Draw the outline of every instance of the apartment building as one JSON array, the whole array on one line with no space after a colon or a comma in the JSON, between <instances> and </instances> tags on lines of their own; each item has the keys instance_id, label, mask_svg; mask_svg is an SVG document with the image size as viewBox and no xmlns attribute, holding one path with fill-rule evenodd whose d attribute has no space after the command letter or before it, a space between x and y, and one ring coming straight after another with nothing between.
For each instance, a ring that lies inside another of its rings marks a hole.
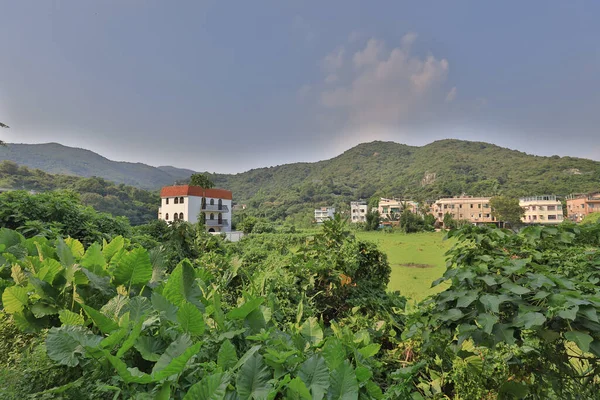
<instances>
[{"instance_id":1,"label":"apartment building","mask_svg":"<svg viewBox=\"0 0 600 400\"><path fill-rule=\"evenodd\" d=\"M577 222L581 222L586 215L596 212L600 212L600 193L592 193L590 194L577 194L569 196L566 200L567 206L567 217L572 221Z\"/></svg>"},{"instance_id":2,"label":"apartment building","mask_svg":"<svg viewBox=\"0 0 600 400\"><path fill-rule=\"evenodd\" d=\"M408 210L414 213L418 213L419 209L417 202L407 200L395 199L380 198L378 205L378 211L381 217L390 219L393 214L398 215L403 212L403 207L406 206Z\"/></svg>"},{"instance_id":3,"label":"apartment building","mask_svg":"<svg viewBox=\"0 0 600 400\"><path fill-rule=\"evenodd\" d=\"M163 187L160 193L161 201L161 205L158 212L158 218L167 222L184 221L192 223L198 222L199 216L204 212L205 218L205 225L208 232L231 232L231 226L232 192L224 189L205 189L197 186L185 185L170 186Z\"/></svg>"},{"instance_id":4,"label":"apartment building","mask_svg":"<svg viewBox=\"0 0 600 400\"><path fill-rule=\"evenodd\" d=\"M465 220L474 224L497 223L496 219L491 215L490 197L481 197L461 196L463 197L442 198L436 201L431 207L430 212L435 216L437 221L443 222L445 214L449 213L454 220Z\"/></svg>"},{"instance_id":5,"label":"apartment building","mask_svg":"<svg viewBox=\"0 0 600 400\"><path fill-rule=\"evenodd\" d=\"M519 199L520 206L524 209L525 213L522 219L522 222L528 224L555 224L563 222L563 211L561 202L553 195L546 195L544 196L538 196L524 197Z\"/></svg>"},{"instance_id":6,"label":"apartment building","mask_svg":"<svg viewBox=\"0 0 600 400\"><path fill-rule=\"evenodd\" d=\"M317 224L320 224L327 220L335 218L334 217L335 211L335 207L320 207L322 208L315 209L314 212L314 218Z\"/></svg>"},{"instance_id":7,"label":"apartment building","mask_svg":"<svg viewBox=\"0 0 600 400\"><path fill-rule=\"evenodd\" d=\"M355 202L350 202L350 221L354 223L362 222L366 222L366 215L368 211L368 206L366 202L362 201Z\"/></svg>"}]
</instances>

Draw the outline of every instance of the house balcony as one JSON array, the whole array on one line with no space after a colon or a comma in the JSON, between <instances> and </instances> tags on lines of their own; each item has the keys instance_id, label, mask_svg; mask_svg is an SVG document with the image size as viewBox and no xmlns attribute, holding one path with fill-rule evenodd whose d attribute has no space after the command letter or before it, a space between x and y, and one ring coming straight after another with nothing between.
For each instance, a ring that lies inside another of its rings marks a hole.
<instances>
[{"instance_id":1,"label":"house balcony","mask_svg":"<svg viewBox=\"0 0 600 400\"><path fill-rule=\"evenodd\" d=\"M214 219L214 220L207 219L205 222L205 226L213 227L217 227L228 226L228 221L227 219L223 219L219 221L218 219Z\"/></svg>"},{"instance_id":2,"label":"house balcony","mask_svg":"<svg viewBox=\"0 0 600 400\"><path fill-rule=\"evenodd\" d=\"M228 206L224 205L223 205L219 207L218 205L204 205L201 209L202 211L215 212L227 212L229 211Z\"/></svg>"}]
</instances>

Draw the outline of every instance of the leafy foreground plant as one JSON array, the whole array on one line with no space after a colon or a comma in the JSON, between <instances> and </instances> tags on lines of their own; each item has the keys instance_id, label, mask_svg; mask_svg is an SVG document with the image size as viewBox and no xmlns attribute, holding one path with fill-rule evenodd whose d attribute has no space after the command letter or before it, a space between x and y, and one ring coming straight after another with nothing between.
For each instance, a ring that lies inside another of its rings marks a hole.
<instances>
[{"instance_id":1,"label":"leafy foreground plant","mask_svg":"<svg viewBox=\"0 0 600 400\"><path fill-rule=\"evenodd\" d=\"M2 230L0 240L4 266L11 265L12 285L3 291L2 300L5 309L22 330L48 332L45 343L49 359L65 366L80 369L85 373L77 380L36 394L36 396L63 396L80 387L93 370L98 381L96 387L121 398L248 399L334 399L383 398L382 391L372 378L379 364L374 358L380 348L365 330L354 332L333 322L325 336L323 328L314 316L303 321L301 307L294 322L279 324L273 319L271 309L263 304L264 300L244 293L233 308L221 305L221 293L229 281L215 276L205 269L193 267L189 261L183 260L167 278L152 265L150 254L140 247L128 251L125 240L118 238L102 246L95 244L86 249L76 240L58 240L55 246L41 238L25 239L14 231Z\"/></svg>"}]
</instances>

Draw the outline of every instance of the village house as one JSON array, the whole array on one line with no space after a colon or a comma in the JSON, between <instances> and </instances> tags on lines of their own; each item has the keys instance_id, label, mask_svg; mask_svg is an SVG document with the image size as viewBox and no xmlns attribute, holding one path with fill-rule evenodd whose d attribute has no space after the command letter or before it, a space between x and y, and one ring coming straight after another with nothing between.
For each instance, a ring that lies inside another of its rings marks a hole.
<instances>
[{"instance_id":1,"label":"village house","mask_svg":"<svg viewBox=\"0 0 600 400\"><path fill-rule=\"evenodd\" d=\"M442 198L436 201L431 207L430 212L435 216L436 220L442 223L446 214L450 214L454 220L463 220L477 225L479 224L492 223L496 224L499 222L492 216L490 204L490 197L483 197L461 196L462 197Z\"/></svg>"},{"instance_id":2,"label":"village house","mask_svg":"<svg viewBox=\"0 0 600 400\"><path fill-rule=\"evenodd\" d=\"M595 212L600 212L600 193L593 193L589 194L574 194L566 198L567 208L567 216L569 220L576 222L581 222L585 216Z\"/></svg>"},{"instance_id":3,"label":"village house","mask_svg":"<svg viewBox=\"0 0 600 400\"><path fill-rule=\"evenodd\" d=\"M354 223L362 222L366 222L366 215L368 212L368 207L366 202L362 201L355 202L350 202L350 221Z\"/></svg>"},{"instance_id":4,"label":"village house","mask_svg":"<svg viewBox=\"0 0 600 400\"><path fill-rule=\"evenodd\" d=\"M224 189L205 189L201 187L188 185L164 186L160 192L161 202L158 213L158 218L168 222L184 221L192 223L197 223L202 212L205 216L205 226L208 232L231 232L231 226L232 192Z\"/></svg>"},{"instance_id":5,"label":"village house","mask_svg":"<svg viewBox=\"0 0 600 400\"><path fill-rule=\"evenodd\" d=\"M557 224L563 222L563 211L561 203L554 195L547 195L545 196L533 196L520 198L519 201L520 206L524 209L525 214L522 218L522 222L528 224Z\"/></svg>"},{"instance_id":6,"label":"village house","mask_svg":"<svg viewBox=\"0 0 600 400\"><path fill-rule=\"evenodd\" d=\"M320 224L327 220L334 219L335 209L334 207L320 207L322 208L315 209L314 212L314 217L316 224Z\"/></svg>"},{"instance_id":7,"label":"village house","mask_svg":"<svg viewBox=\"0 0 600 400\"><path fill-rule=\"evenodd\" d=\"M408 200L394 199L380 198L378 205L378 212L382 218L393 219L394 215L398 216L404 211L402 207L406 206L408 210L414 213L418 213L419 207L417 202Z\"/></svg>"}]
</instances>

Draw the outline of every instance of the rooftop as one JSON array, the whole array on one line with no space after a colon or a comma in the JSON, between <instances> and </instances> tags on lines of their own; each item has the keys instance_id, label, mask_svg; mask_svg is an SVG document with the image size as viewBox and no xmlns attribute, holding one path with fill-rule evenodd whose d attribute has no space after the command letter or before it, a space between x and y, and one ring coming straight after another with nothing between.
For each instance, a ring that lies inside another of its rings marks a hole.
<instances>
[{"instance_id":1,"label":"rooftop","mask_svg":"<svg viewBox=\"0 0 600 400\"><path fill-rule=\"evenodd\" d=\"M160 194L161 198L169 197L186 196L190 196L205 197L223 199L228 200L232 200L232 192L228 190L222 189L206 189L198 186L184 185L177 185L173 186L167 186L162 188Z\"/></svg>"}]
</instances>

